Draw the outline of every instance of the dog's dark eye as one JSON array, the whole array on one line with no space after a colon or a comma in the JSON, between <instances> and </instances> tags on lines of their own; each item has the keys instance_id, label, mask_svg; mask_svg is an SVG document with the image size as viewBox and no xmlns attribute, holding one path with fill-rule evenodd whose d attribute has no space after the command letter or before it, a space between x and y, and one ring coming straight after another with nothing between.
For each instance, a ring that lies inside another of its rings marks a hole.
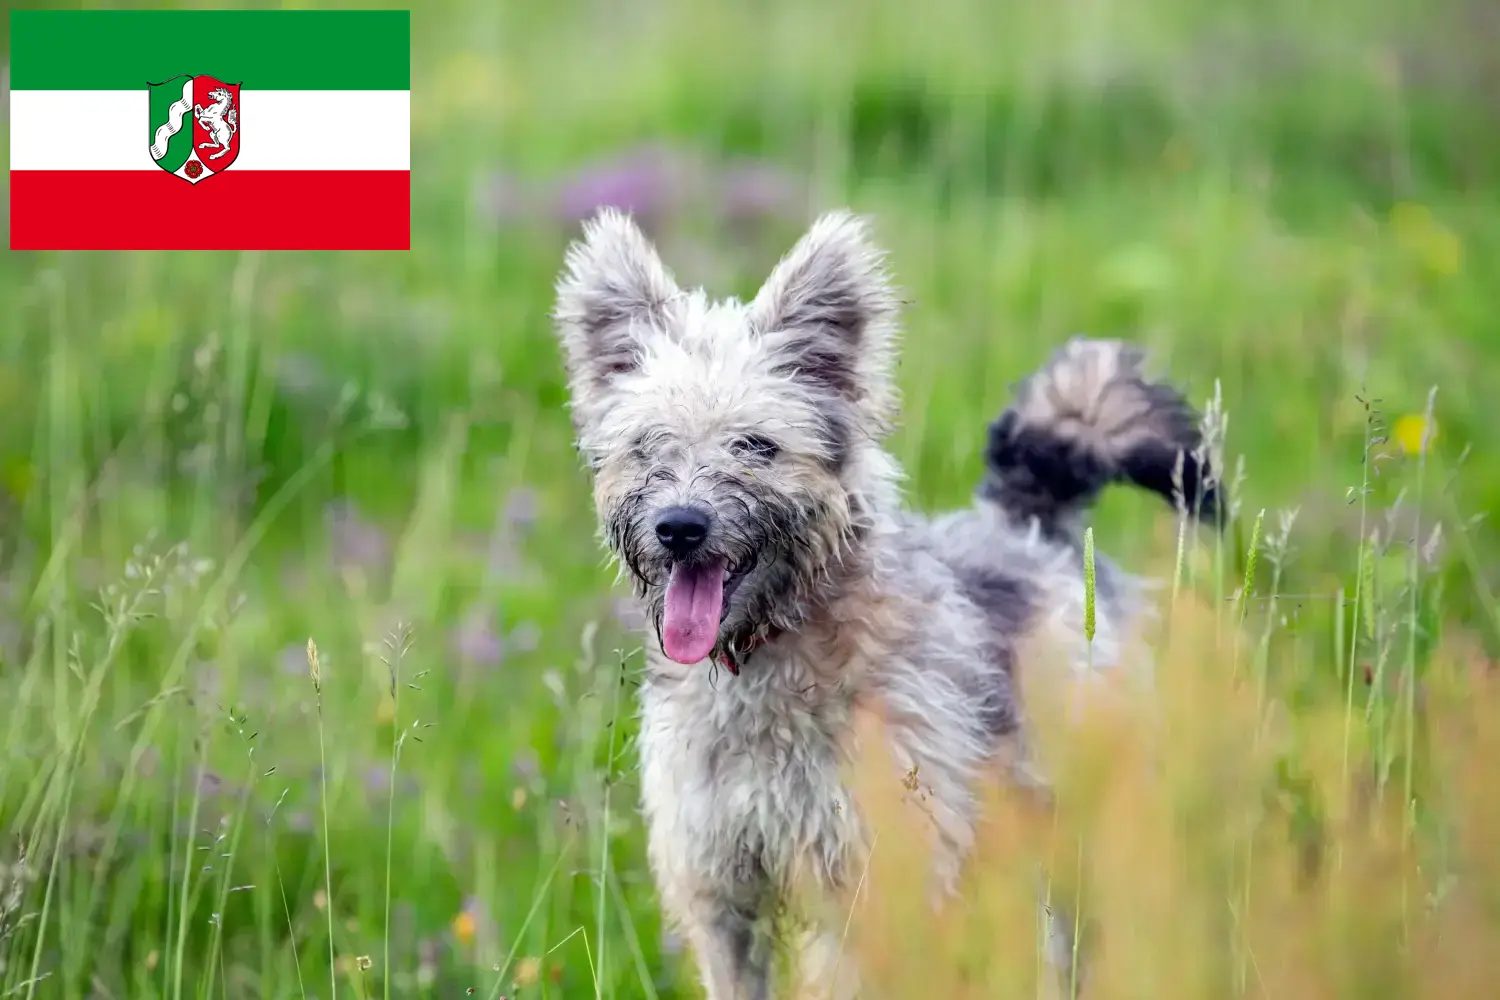
<instances>
[{"instance_id":1,"label":"dog's dark eye","mask_svg":"<svg viewBox=\"0 0 1500 1000\"><path fill-rule=\"evenodd\" d=\"M733 453L741 457L768 461L774 459L779 453L780 449L776 442L762 435L748 435L735 439L731 444L731 449Z\"/></svg>"}]
</instances>

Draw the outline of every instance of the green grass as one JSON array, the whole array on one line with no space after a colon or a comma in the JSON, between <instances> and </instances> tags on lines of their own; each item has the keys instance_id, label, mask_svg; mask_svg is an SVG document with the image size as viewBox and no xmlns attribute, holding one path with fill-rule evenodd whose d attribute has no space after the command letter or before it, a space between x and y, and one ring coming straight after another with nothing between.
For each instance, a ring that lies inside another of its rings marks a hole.
<instances>
[{"instance_id":1,"label":"green grass","mask_svg":"<svg viewBox=\"0 0 1500 1000\"><path fill-rule=\"evenodd\" d=\"M892 446L908 473L911 503L930 509L967 502L987 425L1009 388L1069 334L1125 335L1148 345L1200 403L1222 391L1230 461L1244 457L1241 519L1264 527L1257 568L1213 548L1186 560L1193 587L1230 598L1245 578L1292 598L1235 608L1253 638L1266 711L1307 719L1331 702L1362 735L1348 771L1422 781L1412 705L1353 683L1360 668L1416 675L1443 625L1496 651L1495 542L1471 515L1500 508L1499 434L1483 381L1500 361L1493 290L1500 285L1496 134L1482 81L1495 70L1473 6L1452 0L1417 19L1398 5L1106 3L1024 7L941 0L919 15L898 2L748 5L661 0L621 12L593 3L497 4L444 0L413 13L413 251L407 254L7 253L0 277L0 824L16 907L0 883L0 996L149 998L333 996L686 996L692 968L664 946L634 805L629 699L639 662L593 532L589 488L571 449L560 363L545 322L569 227L535 214L500 228L473 207L474 184L499 168L536 183L646 141L690 145L706 158L767 157L813 184L812 205L870 211L911 305L900 379L907 410ZM684 278L748 294L809 218L796 212L731 234L692 212L660 231L664 253ZM1111 495L1094 521L1099 549L1134 565L1172 553L1171 519L1144 497ZM1432 386L1438 435L1424 464L1383 439L1399 416L1425 414ZM1413 520L1422 542L1441 521L1444 542L1429 565L1401 545ZM309 636L319 651L318 685L308 671ZM1298 508L1289 536L1277 512Z\"/></svg>"}]
</instances>

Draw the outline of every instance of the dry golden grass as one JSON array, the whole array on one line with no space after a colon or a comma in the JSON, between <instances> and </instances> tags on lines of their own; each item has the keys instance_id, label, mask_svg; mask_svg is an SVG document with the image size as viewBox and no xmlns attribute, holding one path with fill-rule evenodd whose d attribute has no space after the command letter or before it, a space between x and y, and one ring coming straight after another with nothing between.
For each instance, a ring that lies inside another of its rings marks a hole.
<instances>
[{"instance_id":1,"label":"dry golden grass","mask_svg":"<svg viewBox=\"0 0 1500 1000\"><path fill-rule=\"evenodd\" d=\"M978 854L961 901L935 916L927 905L920 792L870 779L889 763L872 760L861 771L861 796L878 834L864 883L851 913L846 953L861 969L866 996L964 998L1055 995L1058 988L1039 961L1036 903L1042 867L1052 874L1055 894L1066 899L1081 887L1090 931L1085 996L1091 1000L1215 1000L1238 995L1288 1000L1339 997L1491 998L1500 979L1500 905L1500 784L1490 775L1500 755L1500 683L1475 654L1452 640L1439 650L1418 693L1419 808L1403 808L1403 781L1375 782L1358 688L1352 720L1341 702L1288 709L1253 678L1251 650L1228 635L1234 627L1200 605L1182 602L1158 646L1154 691L1137 691L1117 682L1063 689L1030 675L1026 694L1057 794L1056 812L1045 811L995 780Z\"/></svg>"}]
</instances>

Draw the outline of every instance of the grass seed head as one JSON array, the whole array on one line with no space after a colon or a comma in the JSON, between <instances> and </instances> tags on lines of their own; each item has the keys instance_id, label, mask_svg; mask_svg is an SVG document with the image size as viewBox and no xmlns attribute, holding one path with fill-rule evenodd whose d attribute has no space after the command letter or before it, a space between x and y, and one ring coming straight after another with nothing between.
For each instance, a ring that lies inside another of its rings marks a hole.
<instances>
[{"instance_id":1,"label":"grass seed head","mask_svg":"<svg viewBox=\"0 0 1500 1000\"><path fill-rule=\"evenodd\" d=\"M321 676L320 661L317 647L313 639L309 637L307 643L307 657L310 675L316 691L321 693Z\"/></svg>"}]
</instances>

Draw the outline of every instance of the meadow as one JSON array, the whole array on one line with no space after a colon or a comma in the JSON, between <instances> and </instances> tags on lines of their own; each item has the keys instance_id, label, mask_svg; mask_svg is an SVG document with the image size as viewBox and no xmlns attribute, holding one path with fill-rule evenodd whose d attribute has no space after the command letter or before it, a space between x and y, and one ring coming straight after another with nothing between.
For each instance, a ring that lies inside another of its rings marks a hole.
<instances>
[{"instance_id":1,"label":"meadow","mask_svg":"<svg viewBox=\"0 0 1500 1000\"><path fill-rule=\"evenodd\" d=\"M913 505L931 510L969 502L986 428L1018 380L1075 332L1138 340L1204 408L1236 517L1222 538L1182 527L1158 501L1117 491L1091 519L1101 550L1164 581L1158 690L1064 712L1039 684L1036 720L1059 773L1060 817L1052 828L1001 800L964 927L933 921L902 885L901 832L882 834L870 878L889 890L849 932L881 996L1031 997L1039 981L1028 882L1039 854L1083 893L1103 943L1093 996L1161 998L1493 997L1500 925L1499 547L1485 513L1500 509L1500 433L1483 388L1500 373L1499 18L1478 0L1215 3L1168 0L1007 5L968 0L737 3L429 0L412 13L413 244L410 253L5 253L0 282L0 998L695 997L683 943L661 925L644 859L630 740L641 636L596 539L588 482L572 448L560 362L548 325L552 283L580 219L606 202L634 210L683 281L747 296L817 211L846 204L871 215L908 302L897 454Z\"/></svg>"}]
</instances>

